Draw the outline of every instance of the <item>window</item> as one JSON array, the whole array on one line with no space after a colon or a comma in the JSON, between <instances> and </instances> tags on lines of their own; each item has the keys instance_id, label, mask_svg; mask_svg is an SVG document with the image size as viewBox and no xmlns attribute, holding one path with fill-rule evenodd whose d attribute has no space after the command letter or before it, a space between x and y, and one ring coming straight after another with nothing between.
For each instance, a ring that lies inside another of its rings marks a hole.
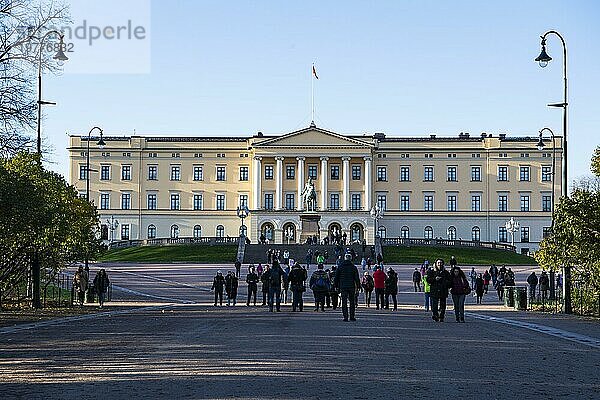
<instances>
[{"instance_id":1,"label":"window","mask_svg":"<svg viewBox=\"0 0 600 400\"><path fill-rule=\"evenodd\" d=\"M386 228L384 226L380 226L378 229L378 236L383 239L387 238L386 237Z\"/></svg>"},{"instance_id":2,"label":"window","mask_svg":"<svg viewBox=\"0 0 600 400\"><path fill-rule=\"evenodd\" d=\"M121 227L121 240L129 240L130 236L130 225L128 224L122 224Z\"/></svg>"},{"instance_id":3,"label":"window","mask_svg":"<svg viewBox=\"0 0 600 400\"><path fill-rule=\"evenodd\" d=\"M521 242L525 242L525 243L530 241L530 228L528 227L521 227Z\"/></svg>"},{"instance_id":4,"label":"window","mask_svg":"<svg viewBox=\"0 0 600 400\"><path fill-rule=\"evenodd\" d=\"M472 241L480 241L480 237L481 233L480 229L478 226L474 226L472 229L471 234L472 235L471 238Z\"/></svg>"},{"instance_id":5,"label":"window","mask_svg":"<svg viewBox=\"0 0 600 400\"><path fill-rule=\"evenodd\" d=\"M350 229L351 233L351 241L354 242L359 242L362 238L362 233L363 229L361 225L359 224L353 224Z\"/></svg>"},{"instance_id":6,"label":"window","mask_svg":"<svg viewBox=\"0 0 600 400\"><path fill-rule=\"evenodd\" d=\"M410 209L410 199L409 195L401 195L400 198L400 211L409 211Z\"/></svg>"},{"instance_id":7,"label":"window","mask_svg":"<svg viewBox=\"0 0 600 400\"><path fill-rule=\"evenodd\" d=\"M108 240L109 231L108 226L109 225L103 224L101 226L101 230L100 239L103 240Z\"/></svg>"},{"instance_id":8,"label":"window","mask_svg":"<svg viewBox=\"0 0 600 400\"><path fill-rule=\"evenodd\" d=\"M285 209L288 210L294 210L295 206L295 195L292 193L286 193L285 196Z\"/></svg>"},{"instance_id":9,"label":"window","mask_svg":"<svg viewBox=\"0 0 600 400\"><path fill-rule=\"evenodd\" d=\"M447 168L447 181L452 182L456 182L457 180L457 167L453 166L451 166Z\"/></svg>"},{"instance_id":10,"label":"window","mask_svg":"<svg viewBox=\"0 0 600 400\"><path fill-rule=\"evenodd\" d=\"M108 165L102 165L101 168L100 179L103 180L110 180L110 166Z\"/></svg>"},{"instance_id":11,"label":"window","mask_svg":"<svg viewBox=\"0 0 600 400\"><path fill-rule=\"evenodd\" d=\"M202 210L203 208L203 195L201 194L194 194L193 197L193 210Z\"/></svg>"},{"instance_id":12,"label":"window","mask_svg":"<svg viewBox=\"0 0 600 400\"><path fill-rule=\"evenodd\" d=\"M273 180L274 173L274 169L273 165L265 165L264 179L267 180Z\"/></svg>"},{"instance_id":13,"label":"window","mask_svg":"<svg viewBox=\"0 0 600 400\"><path fill-rule=\"evenodd\" d=\"M455 195L448 195L447 198L447 211L457 211L457 196Z\"/></svg>"},{"instance_id":14,"label":"window","mask_svg":"<svg viewBox=\"0 0 600 400\"><path fill-rule=\"evenodd\" d=\"M219 181L225 181L226 179L226 167L224 166L217 166L216 171L216 180Z\"/></svg>"},{"instance_id":15,"label":"window","mask_svg":"<svg viewBox=\"0 0 600 400\"><path fill-rule=\"evenodd\" d=\"M432 195L425 195L424 198L424 210L427 211L433 211L434 209L434 196Z\"/></svg>"},{"instance_id":16,"label":"window","mask_svg":"<svg viewBox=\"0 0 600 400\"><path fill-rule=\"evenodd\" d=\"M508 196L506 195L499 195L498 198L498 211L508 211Z\"/></svg>"},{"instance_id":17,"label":"window","mask_svg":"<svg viewBox=\"0 0 600 400\"><path fill-rule=\"evenodd\" d=\"M131 207L131 194L129 193L122 193L121 196L121 209L125 210L129 210Z\"/></svg>"},{"instance_id":18,"label":"window","mask_svg":"<svg viewBox=\"0 0 600 400\"><path fill-rule=\"evenodd\" d=\"M472 195L471 198L471 207L472 211L481 211L481 196L479 195Z\"/></svg>"},{"instance_id":19,"label":"window","mask_svg":"<svg viewBox=\"0 0 600 400\"><path fill-rule=\"evenodd\" d=\"M481 167L477 166L472 166L471 169L471 181L481 181Z\"/></svg>"},{"instance_id":20,"label":"window","mask_svg":"<svg viewBox=\"0 0 600 400\"><path fill-rule=\"evenodd\" d=\"M339 210L340 206L340 198L339 194L335 193L331 193L330 196L330 207L328 207L332 210Z\"/></svg>"},{"instance_id":21,"label":"window","mask_svg":"<svg viewBox=\"0 0 600 400\"><path fill-rule=\"evenodd\" d=\"M239 197L239 207L244 208L244 207L248 207L248 195L246 194L240 194Z\"/></svg>"},{"instance_id":22,"label":"window","mask_svg":"<svg viewBox=\"0 0 600 400\"><path fill-rule=\"evenodd\" d=\"M339 165L332 165L330 168L330 179L333 180L339 180L340 178L340 169Z\"/></svg>"},{"instance_id":23,"label":"window","mask_svg":"<svg viewBox=\"0 0 600 400\"><path fill-rule=\"evenodd\" d=\"M520 181L530 181L530 167L528 166L520 166Z\"/></svg>"},{"instance_id":24,"label":"window","mask_svg":"<svg viewBox=\"0 0 600 400\"><path fill-rule=\"evenodd\" d=\"M216 197L216 210L221 210L219 211L225 210L225 194L217 194Z\"/></svg>"},{"instance_id":25,"label":"window","mask_svg":"<svg viewBox=\"0 0 600 400\"><path fill-rule=\"evenodd\" d=\"M157 180L157 177L158 167L154 165L150 166L148 166L148 180Z\"/></svg>"},{"instance_id":26,"label":"window","mask_svg":"<svg viewBox=\"0 0 600 400\"><path fill-rule=\"evenodd\" d=\"M293 165L286 165L286 179L290 180L294 180L295 178L295 166Z\"/></svg>"},{"instance_id":27,"label":"window","mask_svg":"<svg viewBox=\"0 0 600 400\"><path fill-rule=\"evenodd\" d=\"M181 167L179 166L171 166L171 170L170 179L172 181L180 181L181 177Z\"/></svg>"},{"instance_id":28,"label":"window","mask_svg":"<svg viewBox=\"0 0 600 400\"><path fill-rule=\"evenodd\" d=\"M410 237L410 232L409 227L405 226L404 225L401 229L401 235L400 235L402 239L409 239Z\"/></svg>"},{"instance_id":29,"label":"window","mask_svg":"<svg viewBox=\"0 0 600 400\"><path fill-rule=\"evenodd\" d=\"M447 236L448 240L456 240L456 228L453 226L449 226L447 230Z\"/></svg>"},{"instance_id":30,"label":"window","mask_svg":"<svg viewBox=\"0 0 600 400\"><path fill-rule=\"evenodd\" d=\"M550 212L552 209L551 196L549 195L542 195L542 211L546 212Z\"/></svg>"},{"instance_id":31,"label":"window","mask_svg":"<svg viewBox=\"0 0 600 400\"><path fill-rule=\"evenodd\" d=\"M193 237L196 238L201 238L202 234L202 229L200 225L195 225L193 228Z\"/></svg>"},{"instance_id":32,"label":"window","mask_svg":"<svg viewBox=\"0 0 600 400\"><path fill-rule=\"evenodd\" d=\"M552 232L552 228L550 227L543 227L543 238L547 238L547 237L551 236Z\"/></svg>"},{"instance_id":33,"label":"window","mask_svg":"<svg viewBox=\"0 0 600 400\"><path fill-rule=\"evenodd\" d=\"M550 166L542 166L541 169L541 181L544 182L550 182L552 179L552 167Z\"/></svg>"},{"instance_id":34,"label":"window","mask_svg":"<svg viewBox=\"0 0 600 400\"><path fill-rule=\"evenodd\" d=\"M249 179L249 167L247 166L241 166L239 169L239 180L242 181L248 181Z\"/></svg>"},{"instance_id":35,"label":"window","mask_svg":"<svg viewBox=\"0 0 600 400\"><path fill-rule=\"evenodd\" d=\"M377 197L377 204L382 211L385 211L386 209L387 200L387 196L384 194L378 194Z\"/></svg>"},{"instance_id":36,"label":"window","mask_svg":"<svg viewBox=\"0 0 600 400\"><path fill-rule=\"evenodd\" d=\"M528 195L521 195L520 198L520 205L521 211L526 212L530 210L530 196Z\"/></svg>"},{"instance_id":37,"label":"window","mask_svg":"<svg viewBox=\"0 0 600 400\"><path fill-rule=\"evenodd\" d=\"M101 209L105 210L110 208L109 198L110 198L108 193L101 193L100 198L100 209Z\"/></svg>"},{"instance_id":38,"label":"window","mask_svg":"<svg viewBox=\"0 0 600 400\"><path fill-rule=\"evenodd\" d=\"M123 165L121 168L121 179L124 180L131 180L131 166L129 165Z\"/></svg>"},{"instance_id":39,"label":"window","mask_svg":"<svg viewBox=\"0 0 600 400\"><path fill-rule=\"evenodd\" d=\"M157 194L148 194L147 197L147 209L150 210L156 210L157 208Z\"/></svg>"},{"instance_id":40,"label":"window","mask_svg":"<svg viewBox=\"0 0 600 400\"><path fill-rule=\"evenodd\" d=\"M354 210L359 210L362 208L361 203L361 194L357 193L353 193L351 196L351 209Z\"/></svg>"},{"instance_id":41,"label":"window","mask_svg":"<svg viewBox=\"0 0 600 400\"><path fill-rule=\"evenodd\" d=\"M433 239L434 235L434 232L432 227L430 226L428 226L424 228L424 238L427 239Z\"/></svg>"},{"instance_id":42,"label":"window","mask_svg":"<svg viewBox=\"0 0 600 400\"><path fill-rule=\"evenodd\" d=\"M309 165L308 168L308 177L309 177L314 180L318 179L317 178L317 166L315 165Z\"/></svg>"},{"instance_id":43,"label":"window","mask_svg":"<svg viewBox=\"0 0 600 400\"><path fill-rule=\"evenodd\" d=\"M408 166L401 166L400 169L400 181L405 182L411 181L410 180L410 167Z\"/></svg>"},{"instance_id":44,"label":"window","mask_svg":"<svg viewBox=\"0 0 600 400\"><path fill-rule=\"evenodd\" d=\"M178 238L179 236L180 231L178 225L172 225L170 231L170 237L173 238Z\"/></svg>"},{"instance_id":45,"label":"window","mask_svg":"<svg viewBox=\"0 0 600 400\"><path fill-rule=\"evenodd\" d=\"M274 198L272 193L265 193L264 198L264 208L267 210L272 210L273 208L273 198Z\"/></svg>"},{"instance_id":46,"label":"window","mask_svg":"<svg viewBox=\"0 0 600 400\"><path fill-rule=\"evenodd\" d=\"M430 166L426 166L428 167L424 167L424 181L434 181L434 167Z\"/></svg>"},{"instance_id":47,"label":"window","mask_svg":"<svg viewBox=\"0 0 600 400\"><path fill-rule=\"evenodd\" d=\"M360 180L361 178L361 166L359 165L353 165L352 168L352 180Z\"/></svg>"},{"instance_id":48,"label":"window","mask_svg":"<svg viewBox=\"0 0 600 400\"><path fill-rule=\"evenodd\" d=\"M501 242L508 242L508 236L506 227L502 226L498 227L498 241Z\"/></svg>"},{"instance_id":49,"label":"window","mask_svg":"<svg viewBox=\"0 0 600 400\"><path fill-rule=\"evenodd\" d=\"M148 239L155 239L156 237L156 226L152 224L148 226L147 231L147 235Z\"/></svg>"},{"instance_id":50,"label":"window","mask_svg":"<svg viewBox=\"0 0 600 400\"><path fill-rule=\"evenodd\" d=\"M80 165L79 168L79 179L82 180L87 180L87 169L86 165Z\"/></svg>"},{"instance_id":51,"label":"window","mask_svg":"<svg viewBox=\"0 0 600 400\"><path fill-rule=\"evenodd\" d=\"M384 166L378 166L377 169L377 181L387 181L387 168Z\"/></svg>"},{"instance_id":52,"label":"window","mask_svg":"<svg viewBox=\"0 0 600 400\"><path fill-rule=\"evenodd\" d=\"M172 193L170 197L170 209L173 210L179 210L180 208L180 195L176 193Z\"/></svg>"},{"instance_id":53,"label":"window","mask_svg":"<svg viewBox=\"0 0 600 400\"><path fill-rule=\"evenodd\" d=\"M203 179L203 166L193 166L193 180L196 181L202 181Z\"/></svg>"},{"instance_id":54,"label":"window","mask_svg":"<svg viewBox=\"0 0 600 400\"><path fill-rule=\"evenodd\" d=\"M506 166L498 166L498 181L508 181L508 167Z\"/></svg>"},{"instance_id":55,"label":"window","mask_svg":"<svg viewBox=\"0 0 600 400\"><path fill-rule=\"evenodd\" d=\"M221 238L223 238L225 236L225 232L224 227L223 225L218 225L216 228L216 237Z\"/></svg>"}]
</instances>

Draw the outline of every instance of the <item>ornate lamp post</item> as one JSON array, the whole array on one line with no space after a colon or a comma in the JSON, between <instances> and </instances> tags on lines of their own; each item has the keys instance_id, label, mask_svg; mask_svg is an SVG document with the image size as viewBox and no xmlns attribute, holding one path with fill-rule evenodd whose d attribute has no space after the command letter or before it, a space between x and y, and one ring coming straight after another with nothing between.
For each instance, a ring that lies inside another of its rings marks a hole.
<instances>
[{"instance_id":1,"label":"ornate lamp post","mask_svg":"<svg viewBox=\"0 0 600 400\"><path fill-rule=\"evenodd\" d=\"M241 222L240 229L240 236L246 236L246 227L244 224L244 219L248 217L250 212L247 206L243 205L245 206L238 206L236 210L236 211L238 218L240 218Z\"/></svg>"},{"instance_id":2,"label":"ornate lamp post","mask_svg":"<svg viewBox=\"0 0 600 400\"><path fill-rule=\"evenodd\" d=\"M379 221L382 217L383 219L384 210L378 205L380 204L375 204L370 211L370 214L374 221L374 226L375 230L374 237L375 243L379 237L378 224L378 219Z\"/></svg>"},{"instance_id":3,"label":"ornate lamp post","mask_svg":"<svg viewBox=\"0 0 600 400\"><path fill-rule=\"evenodd\" d=\"M511 243L514 248L515 245L515 240L514 236L516 232L520 229L520 225L518 221L515 221L513 217L511 217L510 220L505 223L505 228L506 226L507 231L511 233Z\"/></svg>"},{"instance_id":4,"label":"ornate lamp post","mask_svg":"<svg viewBox=\"0 0 600 400\"><path fill-rule=\"evenodd\" d=\"M114 239L114 231L118 228L119 224L119 221L112 216L111 217L111 218L106 220L107 223L109 227L110 233L110 241L109 245L111 245L113 243Z\"/></svg>"}]
</instances>

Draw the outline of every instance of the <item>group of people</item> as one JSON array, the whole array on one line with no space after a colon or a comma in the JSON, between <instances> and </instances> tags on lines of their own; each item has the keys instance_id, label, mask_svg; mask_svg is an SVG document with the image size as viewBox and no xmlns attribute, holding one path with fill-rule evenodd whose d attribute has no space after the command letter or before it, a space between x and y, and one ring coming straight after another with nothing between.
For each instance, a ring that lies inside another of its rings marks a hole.
<instances>
[{"instance_id":1,"label":"group of people","mask_svg":"<svg viewBox=\"0 0 600 400\"><path fill-rule=\"evenodd\" d=\"M101 269L97 272L91 285L89 278L90 274L89 267L80 266L73 276L73 289L77 296L77 300L80 306L82 306L86 300L87 294L91 292L97 294L100 308L104 307L106 296L110 282L105 269Z\"/></svg>"}]
</instances>

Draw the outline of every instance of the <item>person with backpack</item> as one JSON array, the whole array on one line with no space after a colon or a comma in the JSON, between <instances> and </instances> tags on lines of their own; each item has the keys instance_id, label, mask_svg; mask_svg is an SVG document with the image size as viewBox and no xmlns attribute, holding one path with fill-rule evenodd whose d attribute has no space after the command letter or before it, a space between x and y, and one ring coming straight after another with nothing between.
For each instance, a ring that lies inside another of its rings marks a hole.
<instances>
[{"instance_id":1,"label":"person with backpack","mask_svg":"<svg viewBox=\"0 0 600 400\"><path fill-rule=\"evenodd\" d=\"M428 282L427 281L427 272L429 271L429 267L428 267L423 274L422 279L424 298L424 307L426 312L429 312L430 308L430 286Z\"/></svg>"},{"instance_id":2,"label":"person with backpack","mask_svg":"<svg viewBox=\"0 0 600 400\"><path fill-rule=\"evenodd\" d=\"M270 279L269 269L269 265L265 265L265 268L262 274L259 274L262 285L262 294L263 298L262 305L263 306L267 304L267 299L269 291ZM260 263L258 267L261 267Z\"/></svg>"},{"instance_id":3,"label":"person with backpack","mask_svg":"<svg viewBox=\"0 0 600 400\"><path fill-rule=\"evenodd\" d=\"M268 274L269 284L268 303L270 312L273 312L275 307L277 312L280 312L282 279L285 273L281 267L278 260L274 260L276 261L272 264Z\"/></svg>"},{"instance_id":4,"label":"person with backpack","mask_svg":"<svg viewBox=\"0 0 600 400\"><path fill-rule=\"evenodd\" d=\"M303 293L305 289L304 283L307 278L307 274L306 270L301 267L300 264L295 264L292 268L289 275L289 281L290 287L292 291L292 312L299 311L303 311Z\"/></svg>"},{"instance_id":5,"label":"person with backpack","mask_svg":"<svg viewBox=\"0 0 600 400\"><path fill-rule=\"evenodd\" d=\"M234 307L236 304L238 285L238 279L236 275L230 270L225 278L225 289L227 296L227 306L230 306L232 301Z\"/></svg>"},{"instance_id":6,"label":"person with backpack","mask_svg":"<svg viewBox=\"0 0 600 400\"><path fill-rule=\"evenodd\" d=\"M336 271L334 279L334 284L340 291L342 299L342 309L344 322L351 321L356 321L355 315L356 305L356 293L359 288L361 283L360 280L358 270L352 262L352 255L348 253L344 255L344 260ZM348 302L350 303L348 308Z\"/></svg>"},{"instance_id":7,"label":"person with backpack","mask_svg":"<svg viewBox=\"0 0 600 400\"><path fill-rule=\"evenodd\" d=\"M211 290L214 291L214 306L217 306L218 301L221 307L223 304L223 291L225 283L225 279L224 278L221 271L219 270L213 280L213 284L212 285Z\"/></svg>"},{"instance_id":8,"label":"person with backpack","mask_svg":"<svg viewBox=\"0 0 600 400\"><path fill-rule=\"evenodd\" d=\"M253 299L253 305L256 306L257 290L257 285L259 281L258 275L254 271L254 266L249 267L249 273L247 274L246 281L248 285L248 293L246 306L250 306L251 297Z\"/></svg>"},{"instance_id":9,"label":"person with backpack","mask_svg":"<svg viewBox=\"0 0 600 400\"><path fill-rule=\"evenodd\" d=\"M365 271L362 280L361 285L363 289L365 297L365 302L367 307L370 307L370 304L372 293L374 289L374 283L373 278L369 273L368 271Z\"/></svg>"},{"instance_id":10,"label":"person with backpack","mask_svg":"<svg viewBox=\"0 0 600 400\"><path fill-rule=\"evenodd\" d=\"M390 310L390 296L393 301L394 306L393 310L396 311L397 309L397 304L398 282L398 277L395 271L390 267L388 269L387 277L385 280L385 299L386 297L385 306L386 310Z\"/></svg>"},{"instance_id":11,"label":"person with backpack","mask_svg":"<svg viewBox=\"0 0 600 400\"><path fill-rule=\"evenodd\" d=\"M453 267L451 275L451 290L452 298L454 306L454 310L456 322L465 322L464 317L464 305L466 297L471 291L468 280L466 276L460 267Z\"/></svg>"},{"instance_id":12,"label":"person with backpack","mask_svg":"<svg viewBox=\"0 0 600 400\"><path fill-rule=\"evenodd\" d=\"M412 278L415 292L420 292L421 290L421 285L422 277L421 272L417 269L419 268L415 268L413 272Z\"/></svg>"},{"instance_id":13,"label":"person with backpack","mask_svg":"<svg viewBox=\"0 0 600 400\"><path fill-rule=\"evenodd\" d=\"M534 270L528 277L526 281L529 287L529 298L531 299L535 299L536 289L536 288L538 284L538 278Z\"/></svg>"},{"instance_id":14,"label":"person with backpack","mask_svg":"<svg viewBox=\"0 0 600 400\"><path fill-rule=\"evenodd\" d=\"M328 273L330 284L329 296L331 300L331 303L333 310L336 310L338 306L339 302L339 293L337 289L334 284L334 278L337 267L334 265Z\"/></svg>"},{"instance_id":15,"label":"person with backpack","mask_svg":"<svg viewBox=\"0 0 600 400\"><path fill-rule=\"evenodd\" d=\"M430 286L430 294L432 314L432 319L437 322L443 322L445 317L446 303L449 288L451 287L452 281L450 274L444 267L444 261L441 259L437 259L434 265L434 268L429 270L427 273L427 281Z\"/></svg>"},{"instance_id":16,"label":"person with backpack","mask_svg":"<svg viewBox=\"0 0 600 400\"><path fill-rule=\"evenodd\" d=\"M375 267L375 271L373 274L374 286L375 290L376 302L376 309L379 310L381 304L382 310L385 305L385 279L387 278L385 272L381 269L383 268Z\"/></svg>"},{"instance_id":17,"label":"person with backpack","mask_svg":"<svg viewBox=\"0 0 600 400\"><path fill-rule=\"evenodd\" d=\"M315 311L319 312L319 308L324 312L325 302L325 295L329 292L330 288L330 282L329 278L327 274L323 269L323 264L319 264L317 269L313 273L311 277L309 282L309 286L313 292L314 297L315 301Z\"/></svg>"}]
</instances>

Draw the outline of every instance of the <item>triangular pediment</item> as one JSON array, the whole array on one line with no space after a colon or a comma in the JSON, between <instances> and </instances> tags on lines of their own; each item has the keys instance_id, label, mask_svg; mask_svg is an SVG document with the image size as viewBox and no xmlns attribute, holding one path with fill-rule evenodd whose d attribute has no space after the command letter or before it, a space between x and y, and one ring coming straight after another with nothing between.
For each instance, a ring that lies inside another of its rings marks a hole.
<instances>
[{"instance_id":1,"label":"triangular pediment","mask_svg":"<svg viewBox=\"0 0 600 400\"><path fill-rule=\"evenodd\" d=\"M268 138L254 143L254 147L277 147L281 148L288 147L316 147L320 148L335 147L368 148L373 147L370 138L364 138L367 140L362 140L348 137L329 131L320 128L312 127L304 129L286 134L281 136Z\"/></svg>"}]
</instances>

